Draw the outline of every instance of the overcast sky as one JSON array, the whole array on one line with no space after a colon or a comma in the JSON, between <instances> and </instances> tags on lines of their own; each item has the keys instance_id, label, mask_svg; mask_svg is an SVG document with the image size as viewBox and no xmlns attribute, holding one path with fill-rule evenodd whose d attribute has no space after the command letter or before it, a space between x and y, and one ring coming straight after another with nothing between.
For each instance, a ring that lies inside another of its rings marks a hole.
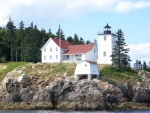
<instances>
[{"instance_id":1,"label":"overcast sky","mask_svg":"<svg viewBox=\"0 0 150 113\"><path fill-rule=\"evenodd\" d=\"M9 17L9 15L17 28L19 24L22 19L26 27L30 26L31 21L40 29L44 28L47 32L50 28L54 34L57 32L59 24L63 30L66 37L69 36L74 36L75 33L77 33L79 37L83 37L84 40L88 40L93 41L96 39L98 40L97 32L102 32L104 26L108 23L112 27L112 31L115 32L121 28L124 33L127 45L131 48L130 55L134 63L136 59L150 61L150 4L150 0L0 0L0 26L5 27Z\"/></svg>"}]
</instances>

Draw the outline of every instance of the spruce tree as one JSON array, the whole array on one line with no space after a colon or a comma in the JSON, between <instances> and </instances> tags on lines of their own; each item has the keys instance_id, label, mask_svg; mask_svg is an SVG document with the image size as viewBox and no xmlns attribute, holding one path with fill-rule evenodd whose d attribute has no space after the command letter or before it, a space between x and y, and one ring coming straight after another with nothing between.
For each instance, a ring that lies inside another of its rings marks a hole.
<instances>
[{"instance_id":1,"label":"spruce tree","mask_svg":"<svg viewBox=\"0 0 150 113\"><path fill-rule=\"evenodd\" d=\"M23 61L23 57L22 59L23 55L23 41L25 36L24 25L24 24L22 20L19 25L19 29L17 29L15 35L16 33L16 37L14 43L15 44L14 47L16 55L15 54L16 59L16 63L18 61Z\"/></svg>"},{"instance_id":2,"label":"spruce tree","mask_svg":"<svg viewBox=\"0 0 150 113\"><path fill-rule=\"evenodd\" d=\"M11 56L10 54L11 58L11 62L12 61L14 60L13 56L14 46L15 32L15 28L16 28L13 23L13 20L12 22L10 17L9 20L9 21L6 26L7 33L7 37L9 44L10 42L10 46Z\"/></svg>"},{"instance_id":3,"label":"spruce tree","mask_svg":"<svg viewBox=\"0 0 150 113\"><path fill-rule=\"evenodd\" d=\"M80 42L77 34L75 32L74 37L74 44L79 44Z\"/></svg>"},{"instance_id":4,"label":"spruce tree","mask_svg":"<svg viewBox=\"0 0 150 113\"><path fill-rule=\"evenodd\" d=\"M120 28L116 34L115 47L114 45L112 56L111 54L112 60L114 65L118 65L117 66L119 70L123 70L127 68L129 66L130 62L131 61L129 55L128 57L129 48L126 48L126 46L127 46L125 42L124 35L121 29Z\"/></svg>"},{"instance_id":5,"label":"spruce tree","mask_svg":"<svg viewBox=\"0 0 150 113\"><path fill-rule=\"evenodd\" d=\"M92 41L88 40L87 39L86 44L91 44L91 42Z\"/></svg>"},{"instance_id":6,"label":"spruce tree","mask_svg":"<svg viewBox=\"0 0 150 113\"><path fill-rule=\"evenodd\" d=\"M143 69L146 70L147 70L147 66L148 67L145 61L143 61Z\"/></svg>"},{"instance_id":7,"label":"spruce tree","mask_svg":"<svg viewBox=\"0 0 150 113\"><path fill-rule=\"evenodd\" d=\"M3 60L6 61L4 60L8 58L6 58L10 52L9 50L8 52L8 48L7 45L8 45L6 41L6 33L5 29L0 27L0 63L2 59Z\"/></svg>"},{"instance_id":8,"label":"spruce tree","mask_svg":"<svg viewBox=\"0 0 150 113\"><path fill-rule=\"evenodd\" d=\"M74 43L74 41L72 37L70 36L66 38L68 39L67 40L72 44Z\"/></svg>"},{"instance_id":9,"label":"spruce tree","mask_svg":"<svg viewBox=\"0 0 150 113\"><path fill-rule=\"evenodd\" d=\"M80 44L85 44L84 40L81 36L80 38L80 42L79 40Z\"/></svg>"}]
</instances>

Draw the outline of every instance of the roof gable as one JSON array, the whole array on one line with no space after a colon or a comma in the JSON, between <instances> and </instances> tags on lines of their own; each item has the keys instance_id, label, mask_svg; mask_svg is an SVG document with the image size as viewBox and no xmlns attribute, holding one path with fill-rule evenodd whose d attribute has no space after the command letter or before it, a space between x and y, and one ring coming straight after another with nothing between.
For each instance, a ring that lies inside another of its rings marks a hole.
<instances>
[{"instance_id":1,"label":"roof gable","mask_svg":"<svg viewBox=\"0 0 150 113\"><path fill-rule=\"evenodd\" d=\"M52 39L57 45L63 49L68 49L68 45L71 45L69 41L65 40L60 40L57 38L52 38ZM59 41L60 41L61 42L59 42ZM60 43L60 46L59 44Z\"/></svg>"},{"instance_id":2,"label":"roof gable","mask_svg":"<svg viewBox=\"0 0 150 113\"><path fill-rule=\"evenodd\" d=\"M40 50L42 51L45 47L51 40L51 38L48 39L48 40Z\"/></svg>"},{"instance_id":3,"label":"roof gable","mask_svg":"<svg viewBox=\"0 0 150 113\"><path fill-rule=\"evenodd\" d=\"M81 54L86 53L93 49L94 45L95 44L87 44L85 45L68 45L68 49L70 49L65 53L63 54Z\"/></svg>"},{"instance_id":4,"label":"roof gable","mask_svg":"<svg viewBox=\"0 0 150 113\"><path fill-rule=\"evenodd\" d=\"M52 40L53 41L60 47L59 44L59 39L57 38L49 38L48 40L40 50L42 51L48 43ZM60 40L61 44L61 48L64 49L68 49L68 45L71 45L69 41L65 40Z\"/></svg>"}]
</instances>

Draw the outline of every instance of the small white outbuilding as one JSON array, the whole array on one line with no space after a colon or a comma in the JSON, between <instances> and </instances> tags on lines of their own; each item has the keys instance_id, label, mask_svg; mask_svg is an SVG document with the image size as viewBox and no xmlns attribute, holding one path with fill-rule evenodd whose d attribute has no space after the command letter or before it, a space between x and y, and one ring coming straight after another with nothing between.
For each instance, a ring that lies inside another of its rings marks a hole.
<instances>
[{"instance_id":1,"label":"small white outbuilding","mask_svg":"<svg viewBox=\"0 0 150 113\"><path fill-rule=\"evenodd\" d=\"M79 77L84 76L86 75L88 79L88 80L92 80L92 76L96 76L98 80L99 78L99 73L96 62L86 61L81 61L77 63L76 69L74 74L74 78L77 79L79 79Z\"/></svg>"}]
</instances>

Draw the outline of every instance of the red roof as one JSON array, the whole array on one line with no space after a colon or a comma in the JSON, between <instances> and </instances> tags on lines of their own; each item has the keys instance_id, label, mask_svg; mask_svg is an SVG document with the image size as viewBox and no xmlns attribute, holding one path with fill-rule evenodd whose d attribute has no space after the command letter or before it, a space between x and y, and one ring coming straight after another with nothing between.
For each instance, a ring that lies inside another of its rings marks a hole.
<instances>
[{"instance_id":1,"label":"red roof","mask_svg":"<svg viewBox=\"0 0 150 113\"><path fill-rule=\"evenodd\" d=\"M77 54L86 53L91 50L94 46L94 44L87 44L85 45L68 45L68 49L70 49L65 53L63 54Z\"/></svg>"},{"instance_id":2,"label":"red roof","mask_svg":"<svg viewBox=\"0 0 150 113\"><path fill-rule=\"evenodd\" d=\"M65 40L60 40L61 42L61 48L64 49L68 49L68 45L71 45L69 41ZM59 43L59 39L57 38L52 38L52 39L60 48Z\"/></svg>"},{"instance_id":3,"label":"red roof","mask_svg":"<svg viewBox=\"0 0 150 113\"><path fill-rule=\"evenodd\" d=\"M96 64L96 62L85 60L85 61L90 63L91 64Z\"/></svg>"}]
</instances>

